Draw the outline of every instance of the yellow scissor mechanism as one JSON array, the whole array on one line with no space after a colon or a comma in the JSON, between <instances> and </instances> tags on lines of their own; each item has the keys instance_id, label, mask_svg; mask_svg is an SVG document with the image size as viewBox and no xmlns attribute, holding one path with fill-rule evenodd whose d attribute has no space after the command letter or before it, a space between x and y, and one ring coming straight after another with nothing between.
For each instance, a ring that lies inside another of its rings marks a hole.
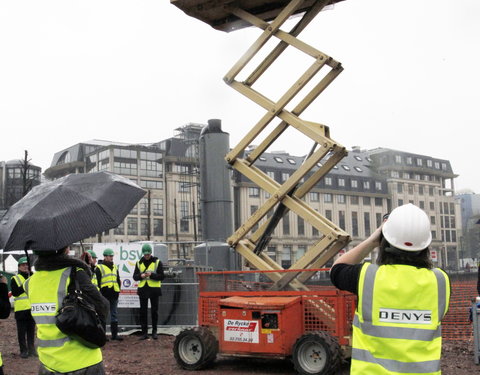
<instances>
[{"instance_id":1,"label":"yellow scissor mechanism","mask_svg":"<svg viewBox=\"0 0 480 375\"><path fill-rule=\"evenodd\" d=\"M262 107L266 112L252 129L226 156L227 162L261 188L270 194L270 198L227 240L250 264L260 270L279 270L284 269L264 252L255 251L268 225L268 219L252 233L252 229L276 206L283 205L317 229L321 235L320 240L308 249L304 256L291 266L291 270L320 268L351 240L349 235L301 200L347 153L345 148L331 139L328 126L303 120L300 116L343 70L339 62L298 39L299 34L325 6L338 1L327 0L309 1L302 0L280 1L207 1L171 0L172 3L190 15L203 21L220 30L230 31L250 24L264 31L224 77L226 83ZM311 139L316 146L298 169L281 185L252 164L291 126ZM277 101L273 101L254 89L253 86L289 45L311 57L314 62ZM308 289L304 284L315 272L294 272L283 273L269 272L265 274L275 283L276 290L288 286L297 289ZM243 82L235 80L239 74L274 36L278 43L250 74ZM279 121L272 131L268 133L253 151L246 153L247 149L274 120ZM300 13L304 14L288 33L279 29L291 16ZM296 97L319 72L323 73L322 79L300 99ZM298 103L290 112L286 107L295 98Z\"/></svg>"}]
</instances>

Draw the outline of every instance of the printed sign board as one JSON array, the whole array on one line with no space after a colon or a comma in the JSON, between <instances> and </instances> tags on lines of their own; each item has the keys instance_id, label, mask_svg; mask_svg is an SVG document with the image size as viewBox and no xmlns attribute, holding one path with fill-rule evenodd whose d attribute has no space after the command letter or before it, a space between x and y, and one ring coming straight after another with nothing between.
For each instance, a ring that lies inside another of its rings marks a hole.
<instances>
[{"instance_id":1,"label":"printed sign board","mask_svg":"<svg viewBox=\"0 0 480 375\"><path fill-rule=\"evenodd\" d=\"M249 343L259 343L259 327L258 321L243 320L225 319L224 322L224 341L236 342Z\"/></svg>"}]
</instances>

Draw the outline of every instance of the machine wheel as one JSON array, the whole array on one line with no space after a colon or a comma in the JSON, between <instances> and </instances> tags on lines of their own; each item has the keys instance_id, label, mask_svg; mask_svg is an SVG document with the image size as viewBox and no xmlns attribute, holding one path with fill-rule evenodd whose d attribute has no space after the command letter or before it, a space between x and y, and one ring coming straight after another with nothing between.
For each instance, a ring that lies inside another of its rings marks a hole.
<instances>
[{"instance_id":1,"label":"machine wheel","mask_svg":"<svg viewBox=\"0 0 480 375\"><path fill-rule=\"evenodd\" d=\"M183 369L190 370L199 370L204 368L211 364L215 359L218 352L218 341L209 329L204 327L196 327L191 329L187 329L181 332L176 338L174 344L174 356L177 362Z\"/></svg>"},{"instance_id":2,"label":"machine wheel","mask_svg":"<svg viewBox=\"0 0 480 375\"><path fill-rule=\"evenodd\" d=\"M341 352L339 344L332 336L322 331L318 331L302 335L296 342L293 348L292 358L295 370L300 374L305 375L327 375L334 374L341 362Z\"/></svg>"}]
</instances>

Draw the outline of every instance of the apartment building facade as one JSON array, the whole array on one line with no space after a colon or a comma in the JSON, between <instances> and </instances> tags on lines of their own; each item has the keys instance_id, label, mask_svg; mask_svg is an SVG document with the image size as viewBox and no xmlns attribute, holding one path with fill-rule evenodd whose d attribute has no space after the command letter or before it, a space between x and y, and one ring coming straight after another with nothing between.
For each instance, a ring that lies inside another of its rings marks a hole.
<instances>
[{"instance_id":1,"label":"apartment building facade","mask_svg":"<svg viewBox=\"0 0 480 375\"><path fill-rule=\"evenodd\" d=\"M433 241L431 247L433 258L442 267L456 269L461 251L459 244L461 227L459 206L454 197L454 174L448 161L427 156L382 148L367 150L355 148L303 198L307 203L329 220L349 233L352 240L346 250L350 249L372 233L382 222L383 215L400 205L411 202L425 210L431 219ZM125 176L147 190L147 194L132 211L121 225L91 240L106 242L126 242L146 240L171 243L181 243L170 250L172 257L191 258L195 241L202 241L200 217L200 190L198 140L203 124L189 124L176 129L176 136L156 143L139 145L116 143L105 141L92 141L78 144L55 154L51 167L44 174L52 180L68 173L77 173L107 170ZM275 230L267 249L268 255L284 267L288 267L305 254L309 247L318 241L320 235L317 230L290 211L283 218ZM234 172L232 182L234 197L234 226L238 229L270 196L238 172ZM255 165L275 180L281 183L288 179L303 161L303 157L291 155L285 152L270 152L258 158ZM272 210L264 220L272 215Z\"/></svg>"},{"instance_id":2,"label":"apartment building facade","mask_svg":"<svg viewBox=\"0 0 480 375\"><path fill-rule=\"evenodd\" d=\"M4 161L0 162L0 212L7 209L23 197L25 193L35 186L41 184L41 168L30 163L25 164L24 160L17 159L5 162Z\"/></svg>"},{"instance_id":3,"label":"apartment building facade","mask_svg":"<svg viewBox=\"0 0 480 375\"><path fill-rule=\"evenodd\" d=\"M130 242L137 241L178 242L182 245L172 246L173 255L179 257L191 257L194 244L200 237L198 221L199 199L198 154L198 138L203 125L189 124L177 129L176 136L157 143L147 144L132 144L94 140L74 145L55 154L51 166L44 172L47 179L56 179L71 173L90 173L103 170L110 171L128 178L146 190L146 194L118 227L100 234L95 238L86 239L87 242Z\"/></svg>"}]
</instances>

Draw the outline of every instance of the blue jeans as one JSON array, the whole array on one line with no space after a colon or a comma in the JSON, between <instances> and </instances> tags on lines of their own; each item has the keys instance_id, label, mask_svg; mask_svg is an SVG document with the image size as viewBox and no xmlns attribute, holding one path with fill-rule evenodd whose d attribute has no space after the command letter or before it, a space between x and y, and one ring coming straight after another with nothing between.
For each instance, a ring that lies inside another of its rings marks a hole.
<instances>
[{"instance_id":1,"label":"blue jeans","mask_svg":"<svg viewBox=\"0 0 480 375\"><path fill-rule=\"evenodd\" d=\"M110 325L113 321L113 323L118 322L117 313L118 299L114 299L116 300L109 300L110 304Z\"/></svg>"}]
</instances>

